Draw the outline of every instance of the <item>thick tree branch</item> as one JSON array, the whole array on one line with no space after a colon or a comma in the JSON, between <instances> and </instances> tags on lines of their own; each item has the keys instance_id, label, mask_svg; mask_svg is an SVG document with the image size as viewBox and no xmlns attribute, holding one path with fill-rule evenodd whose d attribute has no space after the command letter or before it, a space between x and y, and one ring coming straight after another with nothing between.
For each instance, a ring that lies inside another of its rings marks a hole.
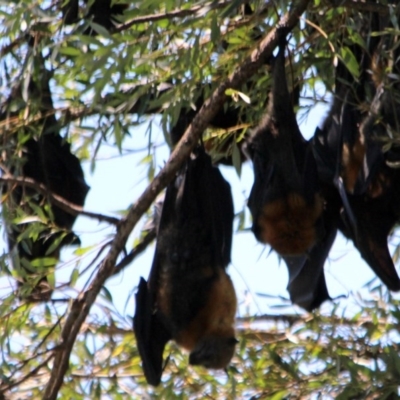
<instances>
[{"instance_id":1,"label":"thick tree branch","mask_svg":"<svg viewBox=\"0 0 400 400\"><path fill-rule=\"evenodd\" d=\"M101 264L96 276L88 289L74 300L62 331L62 349L56 353L52 370L43 398L45 400L56 400L60 388L63 382L64 376L68 369L70 355L77 336L96 298L107 279L113 274L117 258L124 248L129 235L141 217L151 205L155 198L174 176L197 142L200 136L207 127L208 123L216 114L226 99L225 91L229 88L237 88L254 74L263 64L265 59L271 55L278 42L277 28L274 28L262 41L256 50L236 69L232 75L221 84L204 104L194 119L171 155L167 163L131 208L126 218L121 221L109 252ZM297 25L300 15L305 11L310 0L298 0L291 11L282 18L279 25L291 30Z\"/></svg>"},{"instance_id":2,"label":"thick tree branch","mask_svg":"<svg viewBox=\"0 0 400 400\"><path fill-rule=\"evenodd\" d=\"M80 206L75 204L68 201L62 197L50 191L45 185L27 177L16 177L6 174L0 178L0 183L8 183L29 187L35 190L40 193L44 196L47 197L52 204L72 215L81 215L90 218L98 220L100 222L107 222L116 226L120 223L119 219L114 217L92 212L86 211Z\"/></svg>"}]
</instances>

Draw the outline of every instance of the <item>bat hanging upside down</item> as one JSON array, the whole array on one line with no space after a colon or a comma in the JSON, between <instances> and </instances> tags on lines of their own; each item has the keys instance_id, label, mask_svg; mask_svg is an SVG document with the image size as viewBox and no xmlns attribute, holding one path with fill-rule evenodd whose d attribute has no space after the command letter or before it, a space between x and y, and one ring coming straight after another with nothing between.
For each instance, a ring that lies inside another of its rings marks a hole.
<instances>
[{"instance_id":1,"label":"bat hanging upside down","mask_svg":"<svg viewBox=\"0 0 400 400\"><path fill-rule=\"evenodd\" d=\"M270 244L273 249L281 255L293 255L304 254L313 246L317 239L323 205L322 199L319 194L317 170L314 158L310 146L302 136L297 123L287 85L285 71L285 58L284 54L286 41L284 30L278 32L279 38L279 52L274 61L272 79L272 88L268 102L267 113L258 126L253 130L248 145L248 152L253 162L255 179L250 195L248 204L253 218L253 230L257 239L262 242Z\"/></svg>"},{"instance_id":2,"label":"bat hanging upside down","mask_svg":"<svg viewBox=\"0 0 400 400\"><path fill-rule=\"evenodd\" d=\"M202 147L197 147L179 174L167 188L158 230L156 249L148 283L141 277L136 298L136 309L134 319L134 329L146 379L153 386L159 385L163 369L163 353L166 343L171 339L190 352L189 363L212 369L224 369L229 363L233 355L236 343L234 325L237 301L233 284L226 270L230 260L234 211L230 187L217 168L212 166L211 160Z\"/></svg>"}]
</instances>

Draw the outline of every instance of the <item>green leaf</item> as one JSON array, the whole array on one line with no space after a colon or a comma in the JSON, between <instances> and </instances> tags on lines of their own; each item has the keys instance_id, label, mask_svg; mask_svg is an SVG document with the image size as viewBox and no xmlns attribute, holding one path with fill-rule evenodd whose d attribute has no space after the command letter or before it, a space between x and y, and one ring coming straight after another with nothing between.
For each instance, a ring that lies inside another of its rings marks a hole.
<instances>
[{"instance_id":1,"label":"green leaf","mask_svg":"<svg viewBox=\"0 0 400 400\"><path fill-rule=\"evenodd\" d=\"M211 19L211 42L215 44L219 42L220 38L220 26L219 28L217 17L214 13Z\"/></svg>"},{"instance_id":2,"label":"green leaf","mask_svg":"<svg viewBox=\"0 0 400 400\"><path fill-rule=\"evenodd\" d=\"M344 46L340 48L340 57L342 61L351 74L356 78L358 78L360 74L359 67L359 65L353 53L348 47Z\"/></svg>"},{"instance_id":3,"label":"green leaf","mask_svg":"<svg viewBox=\"0 0 400 400\"><path fill-rule=\"evenodd\" d=\"M101 290L103 297L112 304L113 302L113 298L110 291L109 291L104 285Z\"/></svg>"},{"instance_id":4,"label":"green leaf","mask_svg":"<svg viewBox=\"0 0 400 400\"><path fill-rule=\"evenodd\" d=\"M76 48L70 47L60 47L58 50L60 53L66 55L76 57L80 56L82 54L80 50Z\"/></svg>"},{"instance_id":5,"label":"green leaf","mask_svg":"<svg viewBox=\"0 0 400 400\"><path fill-rule=\"evenodd\" d=\"M55 275L54 271L52 272L51 272L46 275L48 283L50 287L50 288L54 289L56 286L56 282Z\"/></svg>"},{"instance_id":6,"label":"green leaf","mask_svg":"<svg viewBox=\"0 0 400 400\"><path fill-rule=\"evenodd\" d=\"M71 287L74 287L79 277L80 273L78 268L74 268L70 276L70 283L69 283Z\"/></svg>"},{"instance_id":7,"label":"green leaf","mask_svg":"<svg viewBox=\"0 0 400 400\"><path fill-rule=\"evenodd\" d=\"M278 392L277 392L270 397L269 396L269 400L281 400L288 396L289 392L287 390L283 390Z\"/></svg>"},{"instance_id":8,"label":"green leaf","mask_svg":"<svg viewBox=\"0 0 400 400\"><path fill-rule=\"evenodd\" d=\"M30 260L30 265L35 268L51 267L56 265L58 261L58 259L57 258L49 257L44 257L40 258L37 258L31 261Z\"/></svg>"}]
</instances>

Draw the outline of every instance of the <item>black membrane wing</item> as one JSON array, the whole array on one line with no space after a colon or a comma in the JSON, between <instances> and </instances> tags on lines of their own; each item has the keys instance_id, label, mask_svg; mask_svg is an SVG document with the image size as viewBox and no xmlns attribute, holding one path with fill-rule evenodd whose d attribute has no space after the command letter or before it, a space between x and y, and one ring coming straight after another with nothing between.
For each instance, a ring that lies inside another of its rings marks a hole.
<instances>
[{"instance_id":1,"label":"black membrane wing","mask_svg":"<svg viewBox=\"0 0 400 400\"><path fill-rule=\"evenodd\" d=\"M337 228L333 226L325 234L324 239L318 242L312 249L308 255L292 256L283 256L289 272L289 282L287 287L292 303L296 304L301 307L310 312L321 305L324 301L331 300L328 291L325 279L324 270L324 266L325 262L336 236Z\"/></svg>"},{"instance_id":2,"label":"black membrane wing","mask_svg":"<svg viewBox=\"0 0 400 400\"><path fill-rule=\"evenodd\" d=\"M391 207L390 203L391 199L390 195L374 199L367 199L362 196L350 196L349 201L355 216L358 228L356 234L349 226L346 219L348 217L344 212L339 223L339 228L346 237L351 239L363 258L375 273L390 290L395 291L400 291L400 280L391 257L388 246L387 239L398 217Z\"/></svg>"},{"instance_id":3,"label":"black membrane wing","mask_svg":"<svg viewBox=\"0 0 400 400\"><path fill-rule=\"evenodd\" d=\"M155 387L160 383L163 370L163 354L165 346L172 337L170 333L161 320L159 314L154 309L154 305L153 296L150 294L146 280L141 278L135 298L136 300L136 308L133 322L134 326L134 331L136 338L138 350L142 361L142 366L147 382Z\"/></svg>"},{"instance_id":4,"label":"black membrane wing","mask_svg":"<svg viewBox=\"0 0 400 400\"><path fill-rule=\"evenodd\" d=\"M172 338L172 334L165 324L157 308L156 302L158 287L162 270L160 265L159 246L157 242L148 282L145 279L141 278L138 286L138 290L135 296L136 306L133 322L133 326L139 352L142 362L142 366L147 382L153 386L157 386L161 380L163 369L163 354L165 346ZM167 188L165 197L163 202L160 220L159 222L157 238L167 234L167 229L170 223L176 219L175 203L178 192L176 182L183 178L179 175Z\"/></svg>"}]
</instances>

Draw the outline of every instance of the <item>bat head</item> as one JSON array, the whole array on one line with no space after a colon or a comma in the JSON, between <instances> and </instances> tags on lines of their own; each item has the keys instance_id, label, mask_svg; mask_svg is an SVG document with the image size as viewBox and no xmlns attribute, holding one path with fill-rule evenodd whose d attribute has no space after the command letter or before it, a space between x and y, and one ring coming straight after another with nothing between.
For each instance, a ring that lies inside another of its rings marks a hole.
<instances>
[{"instance_id":1,"label":"bat head","mask_svg":"<svg viewBox=\"0 0 400 400\"><path fill-rule=\"evenodd\" d=\"M235 337L206 337L199 342L189 356L189 364L194 365L200 365L206 368L213 369L224 369L228 365L234 354L235 346L238 342Z\"/></svg>"}]
</instances>

